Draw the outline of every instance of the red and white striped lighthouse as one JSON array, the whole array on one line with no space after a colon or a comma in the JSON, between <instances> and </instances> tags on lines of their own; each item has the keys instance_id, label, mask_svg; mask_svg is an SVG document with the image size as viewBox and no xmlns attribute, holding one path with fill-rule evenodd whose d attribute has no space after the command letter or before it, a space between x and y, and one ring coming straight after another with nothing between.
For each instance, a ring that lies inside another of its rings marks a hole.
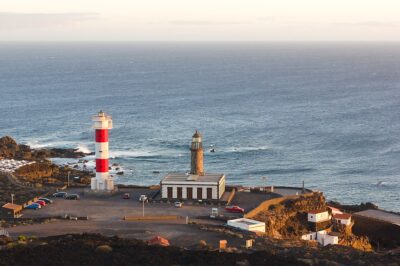
<instances>
[{"instance_id":1,"label":"red and white striped lighthouse","mask_svg":"<svg viewBox=\"0 0 400 266\"><path fill-rule=\"evenodd\" d=\"M112 128L112 117L106 114L102 110L98 114L93 116L92 121L94 122L93 127L95 130L95 147L96 169L96 177L91 179L91 190L109 191L114 190L113 178L109 174L109 153L108 134L108 130Z\"/></svg>"}]
</instances>

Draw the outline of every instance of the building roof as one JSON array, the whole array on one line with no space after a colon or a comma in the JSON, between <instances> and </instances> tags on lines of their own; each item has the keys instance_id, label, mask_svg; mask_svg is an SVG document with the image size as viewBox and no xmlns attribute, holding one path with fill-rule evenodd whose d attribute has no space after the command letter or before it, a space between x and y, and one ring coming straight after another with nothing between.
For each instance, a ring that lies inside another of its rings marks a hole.
<instances>
[{"instance_id":1,"label":"building roof","mask_svg":"<svg viewBox=\"0 0 400 266\"><path fill-rule=\"evenodd\" d=\"M161 182L161 183L166 182L186 183L195 182L213 182L218 183L225 175L221 173L206 173L203 175L197 175L182 173L171 173L166 176L165 176Z\"/></svg>"},{"instance_id":2,"label":"building roof","mask_svg":"<svg viewBox=\"0 0 400 266\"><path fill-rule=\"evenodd\" d=\"M332 213L342 213L344 212L340 211L340 209L330 206L327 206L327 208L331 209Z\"/></svg>"},{"instance_id":3,"label":"building roof","mask_svg":"<svg viewBox=\"0 0 400 266\"><path fill-rule=\"evenodd\" d=\"M22 210L22 206L20 205L9 203L7 203L3 205L2 208L15 210L16 211Z\"/></svg>"},{"instance_id":4,"label":"building roof","mask_svg":"<svg viewBox=\"0 0 400 266\"><path fill-rule=\"evenodd\" d=\"M306 212L312 214L317 214L326 212L328 210L324 210L322 209L320 210L311 210Z\"/></svg>"},{"instance_id":5,"label":"building roof","mask_svg":"<svg viewBox=\"0 0 400 266\"><path fill-rule=\"evenodd\" d=\"M350 214L349 214L344 213L340 214L334 214L333 217L335 219L346 219L346 220L352 217L351 216Z\"/></svg>"}]
</instances>

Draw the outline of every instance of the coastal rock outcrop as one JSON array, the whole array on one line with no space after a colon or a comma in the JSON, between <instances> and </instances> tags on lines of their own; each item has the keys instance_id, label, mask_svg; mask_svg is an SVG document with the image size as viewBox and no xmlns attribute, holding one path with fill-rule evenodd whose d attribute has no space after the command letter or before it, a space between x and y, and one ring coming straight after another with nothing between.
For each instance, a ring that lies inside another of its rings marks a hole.
<instances>
[{"instance_id":1,"label":"coastal rock outcrop","mask_svg":"<svg viewBox=\"0 0 400 266\"><path fill-rule=\"evenodd\" d=\"M308 232L308 227L306 211L326 208L325 198L322 193L313 193L312 195L302 196L297 199L289 199L277 204L269 206L269 208L258 213L254 218L256 220L262 221L266 223L266 231L267 235L278 238L298 238L302 235Z\"/></svg>"},{"instance_id":2,"label":"coastal rock outcrop","mask_svg":"<svg viewBox=\"0 0 400 266\"><path fill-rule=\"evenodd\" d=\"M0 139L0 158L14 159L21 160L42 160L48 158L81 158L91 154L89 154L82 152L77 149L63 149L59 148L37 149L32 149L29 145L19 144L10 136L5 136Z\"/></svg>"},{"instance_id":3,"label":"coastal rock outcrop","mask_svg":"<svg viewBox=\"0 0 400 266\"><path fill-rule=\"evenodd\" d=\"M26 165L21 167L15 171L14 176L20 180L25 182L45 184L60 183L66 183L68 179L68 171L70 176L70 184L74 183L83 184L90 184L90 180L93 174L89 172L80 171L75 169L72 169L66 166L59 166L47 161L37 162L33 164ZM80 178L73 178L78 177Z\"/></svg>"}]
</instances>

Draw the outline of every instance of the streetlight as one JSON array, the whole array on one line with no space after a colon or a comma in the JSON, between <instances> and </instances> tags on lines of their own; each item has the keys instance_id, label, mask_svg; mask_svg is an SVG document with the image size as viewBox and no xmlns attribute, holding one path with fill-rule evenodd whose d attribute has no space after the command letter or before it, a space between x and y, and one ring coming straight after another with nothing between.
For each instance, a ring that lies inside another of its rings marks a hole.
<instances>
[{"instance_id":1,"label":"streetlight","mask_svg":"<svg viewBox=\"0 0 400 266\"><path fill-rule=\"evenodd\" d=\"M14 198L15 195L13 194L11 194L11 204L13 204Z\"/></svg>"},{"instance_id":2,"label":"streetlight","mask_svg":"<svg viewBox=\"0 0 400 266\"><path fill-rule=\"evenodd\" d=\"M69 187L70 171L68 171L67 183L67 187Z\"/></svg>"}]
</instances>

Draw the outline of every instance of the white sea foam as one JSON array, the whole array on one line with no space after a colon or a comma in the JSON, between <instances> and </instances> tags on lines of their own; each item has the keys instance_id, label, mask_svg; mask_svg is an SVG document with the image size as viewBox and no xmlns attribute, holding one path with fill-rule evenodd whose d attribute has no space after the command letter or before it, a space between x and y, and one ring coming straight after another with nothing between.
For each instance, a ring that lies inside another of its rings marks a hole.
<instances>
[{"instance_id":1,"label":"white sea foam","mask_svg":"<svg viewBox=\"0 0 400 266\"><path fill-rule=\"evenodd\" d=\"M83 144L78 144L77 148L79 152L88 153L90 153L91 152L87 145Z\"/></svg>"},{"instance_id":2,"label":"white sea foam","mask_svg":"<svg viewBox=\"0 0 400 266\"><path fill-rule=\"evenodd\" d=\"M52 148L73 147L76 143L69 141L57 141L33 140L28 140L30 141L26 141L25 144L30 146L32 149L51 148Z\"/></svg>"},{"instance_id":3,"label":"white sea foam","mask_svg":"<svg viewBox=\"0 0 400 266\"><path fill-rule=\"evenodd\" d=\"M257 151L268 150L272 148L269 146L265 146L265 145L263 146L256 146L258 147L246 146L242 147L238 146L226 148L218 149L218 147L213 147L215 146L210 147L210 149L213 148L215 149L215 152L221 151L222 152L230 153L235 152L240 152Z\"/></svg>"}]
</instances>

